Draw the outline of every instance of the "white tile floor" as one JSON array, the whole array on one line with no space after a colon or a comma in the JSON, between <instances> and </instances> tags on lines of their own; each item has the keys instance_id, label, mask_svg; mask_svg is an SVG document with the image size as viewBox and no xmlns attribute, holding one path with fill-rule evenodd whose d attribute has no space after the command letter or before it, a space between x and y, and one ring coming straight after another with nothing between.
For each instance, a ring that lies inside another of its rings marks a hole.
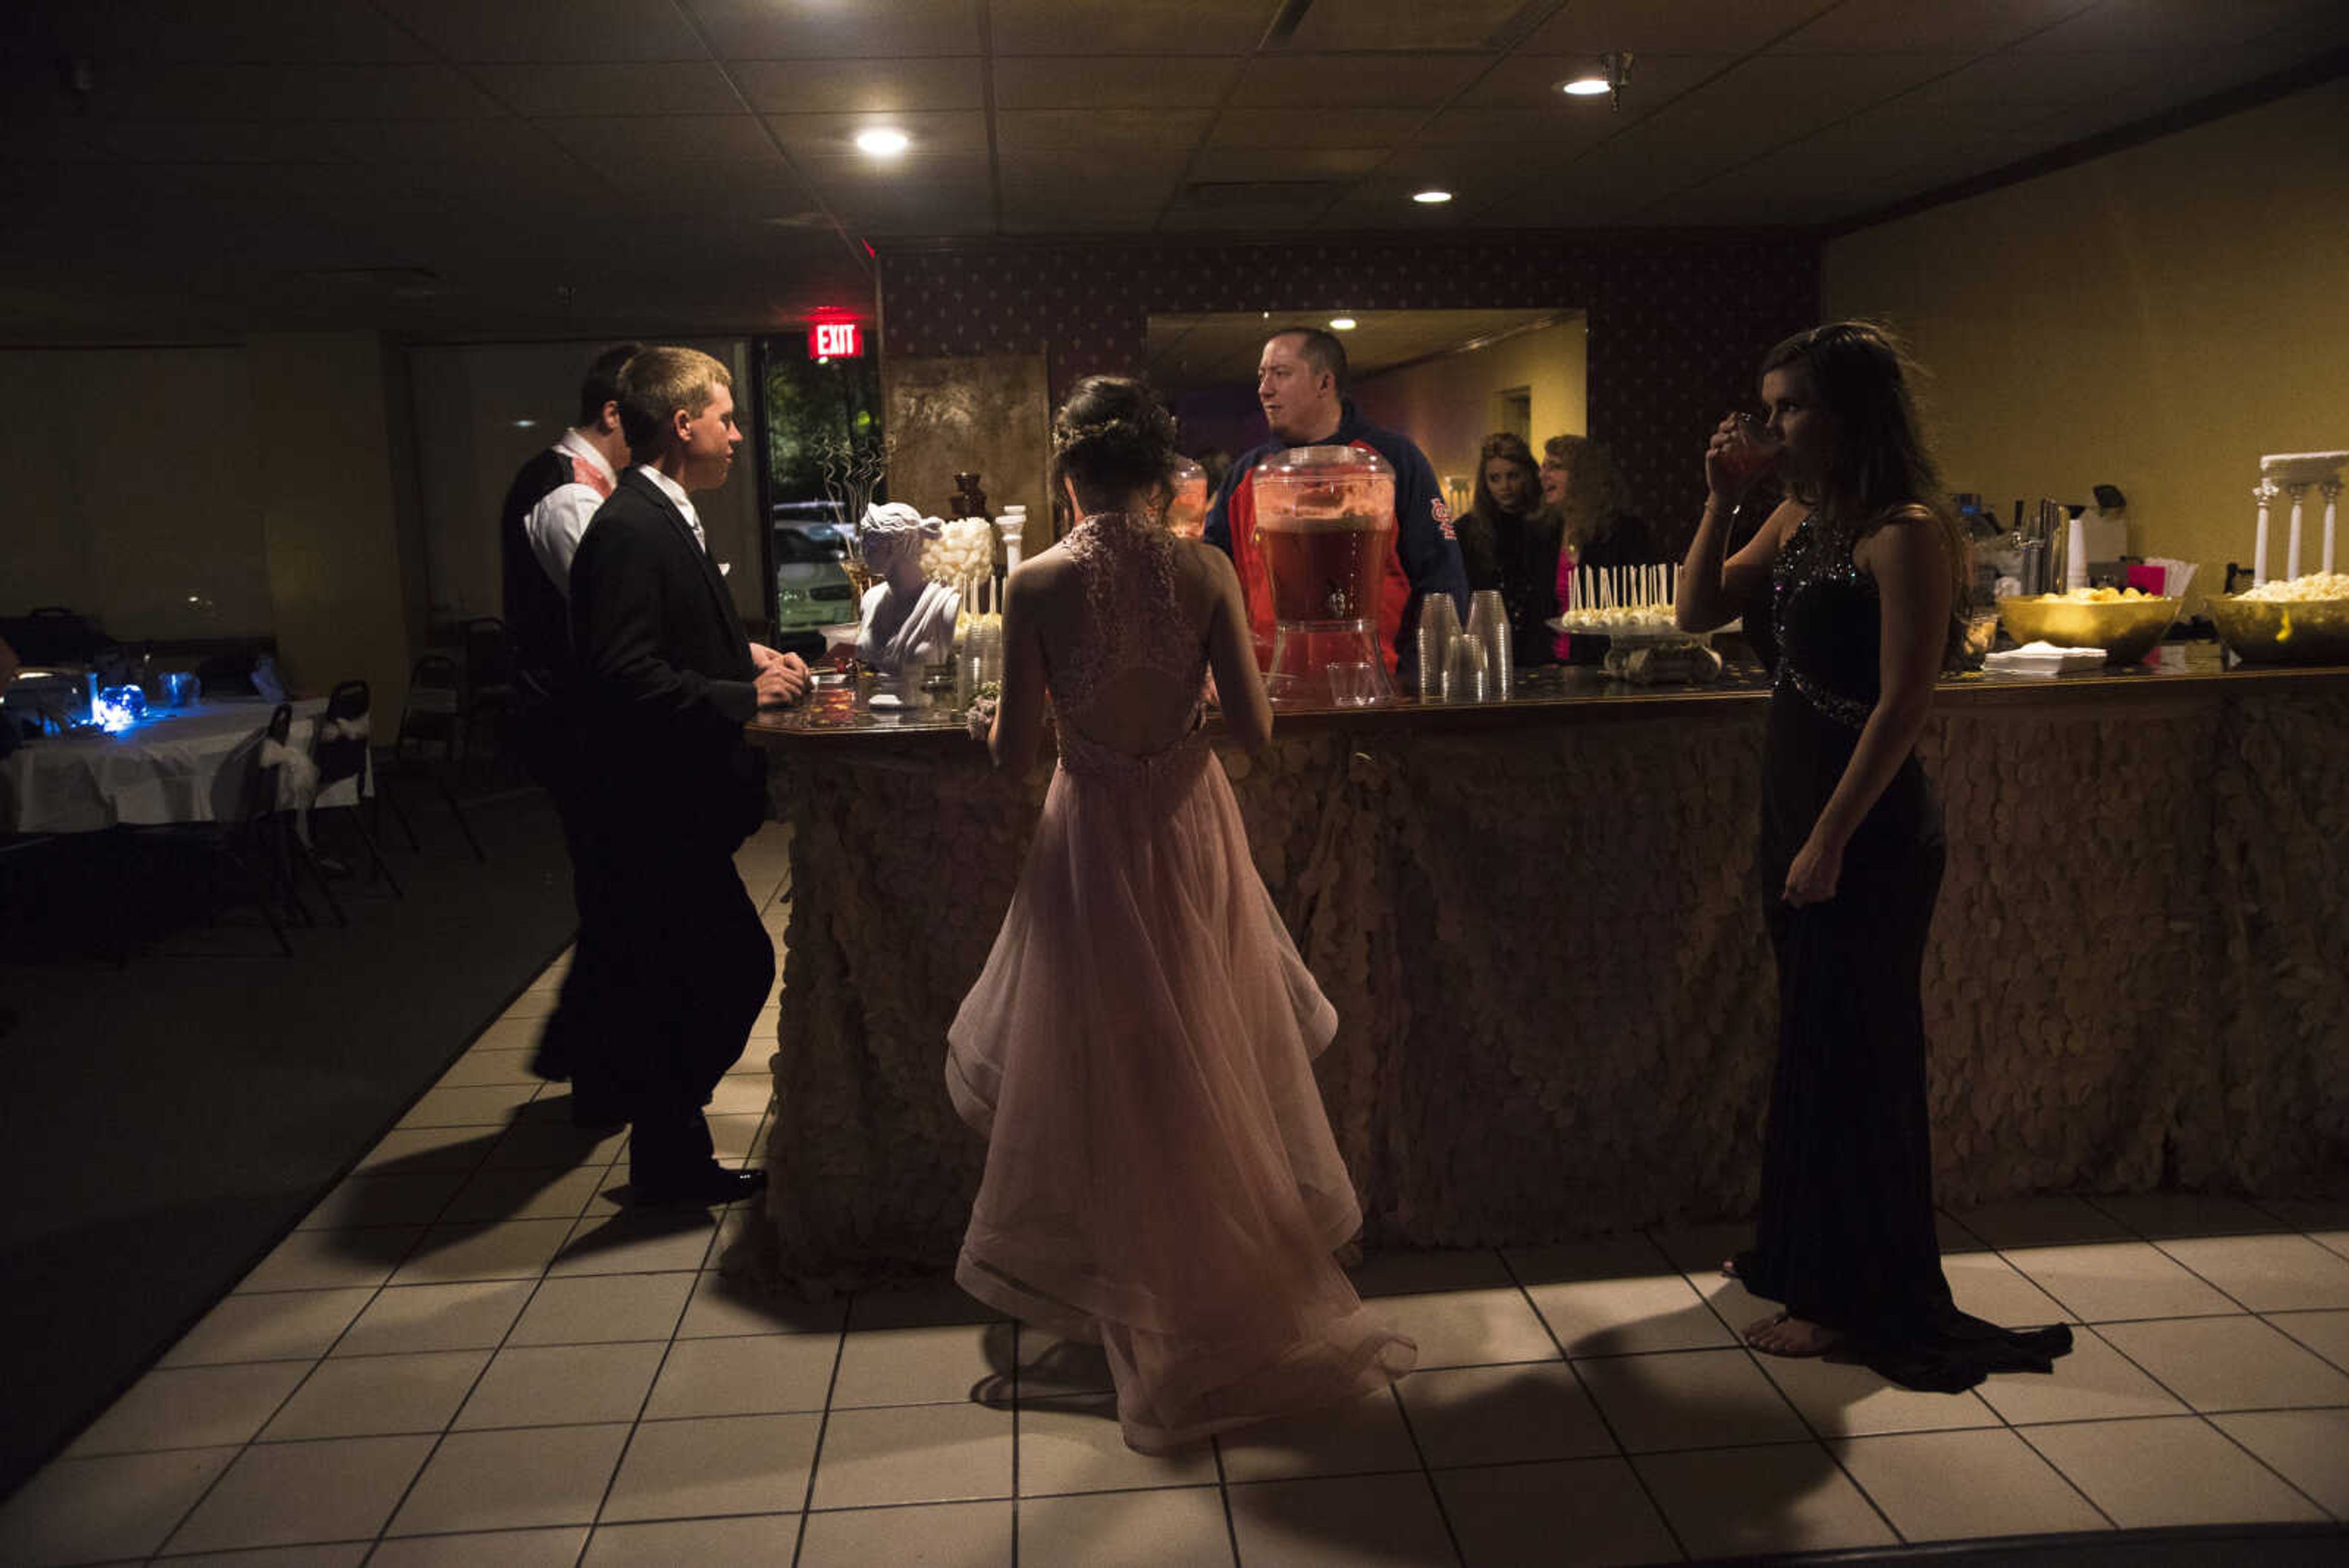
<instances>
[{"instance_id":1,"label":"white tile floor","mask_svg":"<svg viewBox=\"0 0 2349 1568\"><path fill-rule=\"evenodd\" d=\"M943 1291L780 1307L740 1298L715 1271L724 1230L745 1217L633 1214L617 1204L625 1146L508 1112L541 1092L523 1066L559 962L283 1245L0 1512L0 1566L153 1561L279 1565L851 1565L1626 1563L2043 1532L2209 1522L2349 1520L2349 1206L2157 1198L2037 1199L1948 1217L1949 1272L1962 1305L2006 1322L2072 1320L2078 1347L2052 1377L2003 1376L1958 1397L1907 1394L1853 1366L1755 1358L1732 1332L1762 1308L1713 1267L1736 1233L1710 1228L1525 1251L1371 1259L1361 1282L1422 1345L1422 1366L1393 1393L1160 1461L1130 1453L1099 1407L1097 1371ZM715 1107L723 1147L750 1158L766 1106L765 1053L753 1049ZM745 874L772 909L784 867L767 840L745 852Z\"/></svg>"}]
</instances>

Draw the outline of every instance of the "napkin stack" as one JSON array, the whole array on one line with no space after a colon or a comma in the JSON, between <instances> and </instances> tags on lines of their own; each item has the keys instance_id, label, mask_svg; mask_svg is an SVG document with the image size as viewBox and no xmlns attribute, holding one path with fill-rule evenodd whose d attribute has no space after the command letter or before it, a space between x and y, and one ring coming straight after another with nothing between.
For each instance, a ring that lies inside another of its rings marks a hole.
<instances>
[{"instance_id":1,"label":"napkin stack","mask_svg":"<svg viewBox=\"0 0 2349 1568\"><path fill-rule=\"evenodd\" d=\"M2181 597L2186 593L2197 568L2197 564L2169 557L2149 556L2129 567L2128 586L2139 587L2151 596Z\"/></svg>"},{"instance_id":2,"label":"napkin stack","mask_svg":"<svg viewBox=\"0 0 2349 1568\"><path fill-rule=\"evenodd\" d=\"M1983 668L1990 672L2010 675L2047 677L2102 668L2107 656L2103 649L2060 647L2042 640L2028 643L2011 650L1992 653L1985 659Z\"/></svg>"}]
</instances>

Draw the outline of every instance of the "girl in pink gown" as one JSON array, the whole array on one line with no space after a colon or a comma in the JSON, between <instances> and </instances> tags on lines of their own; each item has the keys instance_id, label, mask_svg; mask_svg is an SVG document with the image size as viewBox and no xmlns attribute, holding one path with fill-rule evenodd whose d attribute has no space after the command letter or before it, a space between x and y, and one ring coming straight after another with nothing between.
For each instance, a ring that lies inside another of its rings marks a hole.
<instances>
[{"instance_id":1,"label":"girl in pink gown","mask_svg":"<svg viewBox=\"0 0 2349 1568\"><path fill-rule=\"evenodd\" d=\"M980 1301L1059 1337L1104 1347L1128 1445L1162 1453L1232 1428L1371 1392L1410 1369L1416 1347L1371 1321L1330 1254L1360 1228L1359 1204L1326 1119L1310 1064L1333 1035L1336 1017L1297 953L1255 868L1227 778L1199 727L1203 679L1213 666L1230 736L1257 750L1271 725L1234 570L1212 545L1174 538L1164 527L1173 421L1139 382L1096 377L1080 386L1054 421L1055 464L1082 519L1065 539L1013 574L1005 607L1006 675L989 742L999 766L1022 769L1035 753L1050 691L1061 751L1028 862L988 961L950 1027L947 1085L960 1116L990 1139L985 1172L957 1269L957 1282Z\"/></svg>"}]
</instances>

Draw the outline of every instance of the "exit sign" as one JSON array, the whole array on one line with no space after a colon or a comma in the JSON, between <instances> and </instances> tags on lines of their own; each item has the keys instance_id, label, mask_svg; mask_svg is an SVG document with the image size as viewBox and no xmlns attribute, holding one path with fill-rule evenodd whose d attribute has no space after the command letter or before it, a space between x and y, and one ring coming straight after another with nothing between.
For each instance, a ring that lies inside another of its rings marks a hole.
<instances>
[{"instance_id":1,"label":"exit sign","mask_svg":"<svg viewBox=\"0 0 2349 1568\"><path fill-rule=\"evenodd\" d=\"M864 350L861 326L854 322L812 323L809 329L809 351L812 358L859 358Z\"/></svg>"}]
</instances>

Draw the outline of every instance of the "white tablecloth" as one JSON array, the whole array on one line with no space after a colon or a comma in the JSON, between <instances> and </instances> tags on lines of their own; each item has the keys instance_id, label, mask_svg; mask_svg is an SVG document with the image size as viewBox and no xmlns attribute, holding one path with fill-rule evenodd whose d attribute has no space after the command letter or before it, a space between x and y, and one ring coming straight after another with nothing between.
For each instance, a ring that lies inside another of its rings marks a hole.
<instances>
[{"instance_id":1,"label":"white tablecloth","mask_svg":"<svg viewBox=\"0 0 2349 1568\"><path fill-rule=\"evenodd\" d=\"M154 716L117 736L92 730L33 741L0 761L0 832L37 833L97 831L119 824L140 826L221 820L235 815L248 770L274 707L265 701L210 700ZM294 702L290 748L305 753L326 700L311 699ZM314 804L327 806L357 805L362 792L363 775L325 791Z\"/></svg>"}]
</instances>

